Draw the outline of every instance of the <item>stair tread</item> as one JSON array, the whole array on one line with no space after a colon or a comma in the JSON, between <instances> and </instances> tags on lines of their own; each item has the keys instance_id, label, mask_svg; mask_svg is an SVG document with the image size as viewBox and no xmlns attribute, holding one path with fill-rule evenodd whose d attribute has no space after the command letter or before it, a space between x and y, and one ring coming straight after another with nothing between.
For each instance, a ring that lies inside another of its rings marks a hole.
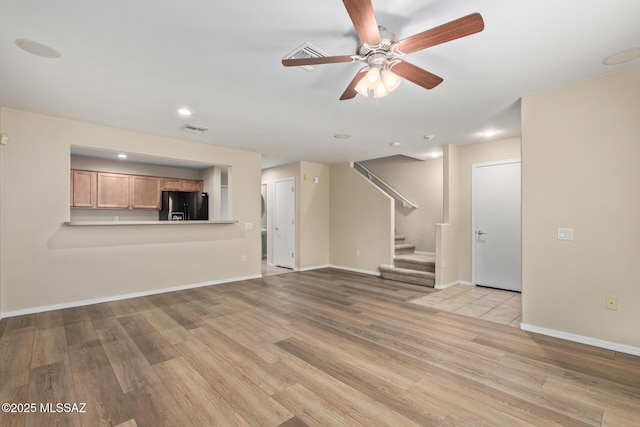
<instances>
[{"instance_id":1,"label":"stair tread","mask_svg":"<svg viewBox=\"0 0 640 427\"><path fill-rule=\"evenodd\" d=\"M406 237L403 235L395 235L395 240L404 240Z\"/></svg>"},{"instance_id":2,"label":"stair tread","mask_svg":"<svg viewBox=\"0 0 640 427\"><path fill-rule=\"evenodd\" d=\"M395 247L396 249L415 248L415 244L407 243L403 243L401 244L395 244Z\"/></svg>"},{"instance_id":3,"label":"stair tread","mask_svg":"<svg viewBox=\"0 0 640 427\"><path fill-rule=\"evenodd\" d=\"M424 265L435 264L435 256L429 255L418 254L412 253L414 254L403 254L394 256L394 261L400 261L405 263L420 264Z\"/></svg>"},{"instance_id":4,"label":"stair tread","mask_svg":"<svg viewBox=\"0 0 640 427\"><path fill-rule=\"evenodd\" d=\"M435 273L416 270L410 269L401 268L390 266L382 266L382 265L378 268L383 272L389 272L397 274L407 275L416 277L431 278L435 278Z\"/></svg>"}]
</instances>

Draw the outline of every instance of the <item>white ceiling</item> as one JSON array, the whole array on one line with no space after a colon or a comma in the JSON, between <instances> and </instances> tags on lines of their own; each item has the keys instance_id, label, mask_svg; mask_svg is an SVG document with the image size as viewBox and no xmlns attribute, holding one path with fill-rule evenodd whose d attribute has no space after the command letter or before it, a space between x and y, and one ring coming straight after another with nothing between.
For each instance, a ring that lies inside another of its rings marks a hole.
<instances>
[{"instance_id":1,"label":"white ceiling","mask_svg":"<svg viewBox=\"0 0 640 427\"><path fill-rule=\"evenodd\" d=\"M333 163L403 154L419 158L440 149L444 143L465 144L487 140L478 133L490 128L501 132L492 139L520 136L519 98L526 94L640 64L640 59L614 67L601 64L608 55L640 45L640 0L372 0L378 22L401 39L476 11L485 18L484 32L408 55L402 58L444 78L444 82L429 92L407 81L388 97L376 100L359 96L346 102L337 100L362 64L356 63L319 65L312 71L281 66L280 58L307 41L329 55L355 54L356 36L342 1L282 0L273 1L169 0L0 0L0 106L262 152L264 168L300 160ZM37 57L15 47L15 39L29 39L51 46L63 54L58 60ZM187 122L211 128L200 136L179 129ZM179 107L190 107L194 114L188 120L175 113ZM339 132L351 135L349 140L334 139ZM435 139L428 143L422 136L434 133Z\"/></svg>"}]
</instances>

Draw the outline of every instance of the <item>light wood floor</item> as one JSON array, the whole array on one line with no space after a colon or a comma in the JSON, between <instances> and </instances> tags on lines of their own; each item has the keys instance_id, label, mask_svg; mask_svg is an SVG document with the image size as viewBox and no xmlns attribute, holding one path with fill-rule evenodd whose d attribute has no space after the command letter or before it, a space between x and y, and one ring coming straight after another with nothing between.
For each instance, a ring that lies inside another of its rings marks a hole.
<instances>
[{"instance_id":1,"label":"light wood floor","mask_svg":"<svg viewBox=\"0 0 640 427\"><path fill-rule=\"evenodd\" d=\"M611 426L640 425L640 358L524 332L516 328L409 303L433 290L367 276L327 269L279 276L7 319L0 321L0 403L86 403L85 413L0 413L0 426L215 426L298 426L311 425L334 426L419 426L604 425Z\"/></svg>"}]
</instances>

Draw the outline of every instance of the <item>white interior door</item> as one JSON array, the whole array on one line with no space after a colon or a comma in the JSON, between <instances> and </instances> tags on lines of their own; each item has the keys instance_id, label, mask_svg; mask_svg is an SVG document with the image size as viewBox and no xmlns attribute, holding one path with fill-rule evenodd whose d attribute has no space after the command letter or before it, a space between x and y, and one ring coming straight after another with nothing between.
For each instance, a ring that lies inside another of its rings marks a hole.
<instances>
[{"instance_id":1,"label":"white interior door","mask_svg":"<svg viewBox=\"0 0 640 427\"><path fill-rule=\"evenodd\" d=\"M473 165L473 276L474 284L509 290L521 291L521 177L520 160L508 161Z\"/></svg>"},{"instance_id":2,"label":"white interior door","mask_svg":"<svg viewBox=\"0 0 640 427\"><path fill-rule=\"evenodd\" d=\"M294 269L295 263L295 182L294 178L287 179L275 182L275 198L274 221L274 265Z\"/></svg>"}]
</instances>

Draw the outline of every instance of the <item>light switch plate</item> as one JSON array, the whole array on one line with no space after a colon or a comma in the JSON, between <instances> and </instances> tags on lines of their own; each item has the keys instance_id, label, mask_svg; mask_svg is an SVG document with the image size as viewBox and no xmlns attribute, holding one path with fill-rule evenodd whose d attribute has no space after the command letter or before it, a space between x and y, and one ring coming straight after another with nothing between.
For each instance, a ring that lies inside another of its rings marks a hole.
<instances>
[{"instance_id":1,"label":"light switch plate","mask_svg":"<svg viewBox=\"0 0 640 427\"><path fill-rule=\"evenodd\" d=\"M573 240L573 229L571 228L558 228L558 232L557 237L558 240Z\"/></svg>"},{"instance_id":2,"label":"light switch plate","mask_svg":"<svg viewBox=\"0 0 640 427\"><path fill-rule=\"evenodd\" d=\"M246 230L250 230L253 229L253 223L245 223L244 225Z\"/></svg>"}]
</instances>

